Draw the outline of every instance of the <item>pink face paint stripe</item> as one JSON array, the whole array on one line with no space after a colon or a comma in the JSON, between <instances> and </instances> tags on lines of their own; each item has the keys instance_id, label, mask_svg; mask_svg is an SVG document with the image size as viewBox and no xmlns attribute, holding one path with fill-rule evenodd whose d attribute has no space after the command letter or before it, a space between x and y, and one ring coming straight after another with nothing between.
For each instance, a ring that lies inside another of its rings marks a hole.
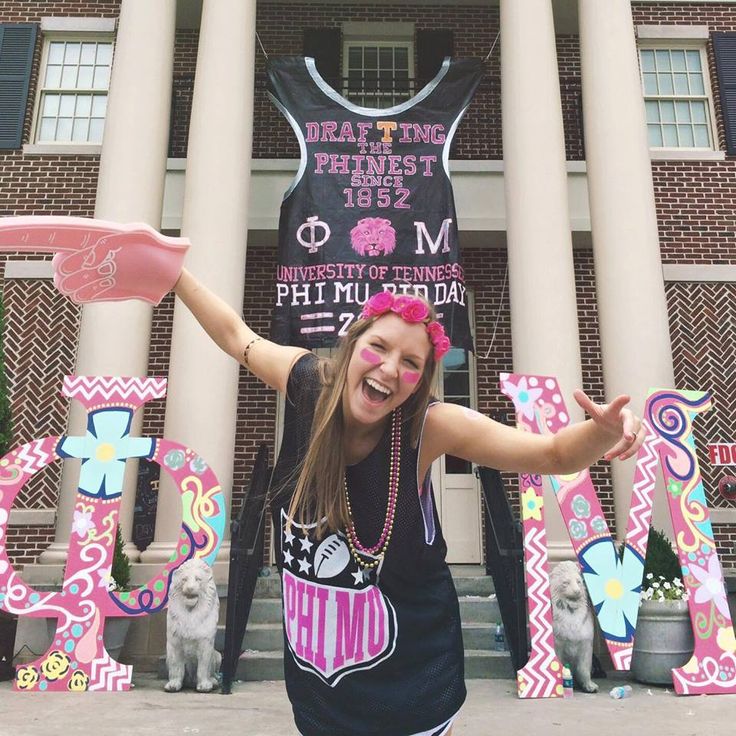
<instances>
[{"instance_id":1,"label":"pink face paint stripe","mask_svg":"<svg viewBox=\"0 0 736 736\"><path fill-rule=\"evenodd\" d=\"M421 375L419 372L409 371L405 371L401 377L404 381L410 384L416 384L419 380Z\"/></svg>"},{"instance_id":2,"label":"pink face paint stripe","mask_svg":"<svg viewBox=\"0 0 736 736\"><path fill-rule=\"evenodd\" d=\"M381 357L374 352L364 347L360 352L360 357L367 362L373 365L378 365L381 361Z\"/></svg>"}]
</instances>

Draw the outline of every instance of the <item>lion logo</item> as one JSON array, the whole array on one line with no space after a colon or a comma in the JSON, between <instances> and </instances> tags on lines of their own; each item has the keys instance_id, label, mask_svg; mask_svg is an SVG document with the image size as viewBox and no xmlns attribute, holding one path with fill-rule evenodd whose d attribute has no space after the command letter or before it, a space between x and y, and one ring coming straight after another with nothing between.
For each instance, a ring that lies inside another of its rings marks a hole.
<instances>
[{"instance_id":1,"label":"lion logo","mask_svg":"<svg viewBox=\"0 0 736 736\"><path fill-rule=\"evenodd\" d=\"M362 256L371 256L388 255L394 251L396 243L396 233L389 220L384 218L370 217L359 220L350 232L351 238L351 246L355 252Z\"/></svg>"}]
</instances>

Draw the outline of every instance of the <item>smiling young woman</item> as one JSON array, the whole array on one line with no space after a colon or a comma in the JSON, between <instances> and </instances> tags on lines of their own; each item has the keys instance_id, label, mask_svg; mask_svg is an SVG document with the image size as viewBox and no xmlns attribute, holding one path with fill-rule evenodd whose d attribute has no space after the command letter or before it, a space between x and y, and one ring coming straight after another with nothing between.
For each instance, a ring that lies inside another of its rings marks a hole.
<instances>
[{"instance_id":1,"label":"smiling young woman","mask_svg":"<svg viewBox=\"0 0 736 736\"><path fill-rule=\"evenodd\" d=\"M545 437L515 431L467 409L433 400L430 391L436 367L451 345L431 306L419 298L382 292L373 296L349 330L334 359L322 360L303 349L277 345L252 333L236 313L184 271L174 290L217 343L265 382L287 395L283 439L273 475L271 505L277 536L277 558L282 578L286 685L297 727L304 736L447 736L465 697L462 638L458 602L445 556L446 550L429 480L431 463L445 452L478 464L519 472L567 473L587 467L603 455L629 457L644 439L640 421L625 407L629 397L622 396L607 405L596 405L580 391L574 396L593 419Z\"/></svg>"}]
</instances>

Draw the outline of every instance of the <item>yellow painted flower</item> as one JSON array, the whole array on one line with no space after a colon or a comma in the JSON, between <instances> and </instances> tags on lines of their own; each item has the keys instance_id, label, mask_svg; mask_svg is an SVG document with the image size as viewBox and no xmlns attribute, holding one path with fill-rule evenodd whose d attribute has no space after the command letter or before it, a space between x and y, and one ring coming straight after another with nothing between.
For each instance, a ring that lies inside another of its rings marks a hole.
<instances>
[{"instance_id":1,"label":"yellow painted flower","mask_svg":"<svg viewBox=\"0 0 736 736\"><path fill-rule=\"evenodd\" d=\"M541 511L543 504L543 498L541 494L537 495L534 489L530 487L525 490L522 494L521 504L522 518L524 520L533 519L537 521L542 521Z\"/></svg>"},{"instance_id":2,"label":"yellow painted flower","mask_svg":"<svg viewBox=\"0 0 736 736\"><path fill-rule=\"evenodd\" d=\"M683 672L690 674L697 674L699 670L699 661L697 657L693 655L689 661L682 667Z\"/></svg>"},{"instance_id":3,"label":"yellow painted flower","mask_svg":"<svg viewBox=\"0 0 736 736\"><path fill-rule=\"evenodd\" d=\"M88 690L89 680L88 675L81 670L76 670L71 676L67 687L70 691L81 692Z\"/></svg>"},{"instance_id":4,"label":"yellow painted flower","mask_svg":"<svg viewBox=\"0 0 736 736\"><path fill-rule=\"evenodd\" d=\"M29 690L34 688L38 682L39 678L39 672L35 667L31 666L18 668L16 672L16 684L19 690Z\"/></svg>"},{"instance_id":5,"label":"yellow painted flower","mask_svg":"<svg viewBox=\"0 0 736 736\"><path fill-rule=\"evenodd\" d=\"M717 645L725 652L736 653L736 637L733 628L729 627L730 628L719 628L717 636Z\"/></svg>"},{"instance_id":6,"label":"yellow painted flower","mask_svg":"<svg viewBox=\"0 0 736 736\"><path fill-rule=\"evenodd\" d=\"M525 678L522 674L517 674L517 681L518 687L517 689L519 694L523 694L528 687L528 683Z\"/></svg>"},{"instance_id":7,"label":"yellow painted flower","mask_svg":"<svg viewBox=\"0 0 736 736\"><path fill-rule=\"evenodd\" d=\"M71 662L68 656L59 650L53 650L41 665L41 671L48 681L54 681L63 678L67 673L70 667Z\"/></svg>"}]
</instances>

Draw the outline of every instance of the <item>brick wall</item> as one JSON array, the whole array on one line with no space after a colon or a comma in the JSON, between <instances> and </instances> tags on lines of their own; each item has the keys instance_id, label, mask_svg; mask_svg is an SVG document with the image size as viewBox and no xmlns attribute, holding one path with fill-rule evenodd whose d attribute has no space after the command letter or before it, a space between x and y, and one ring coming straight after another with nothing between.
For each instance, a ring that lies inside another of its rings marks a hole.
<instances>
[{"instance_id":1,"label":"brick wall","mask_svg":"<svg viewBox=\"0 0 736 736\"><path fill-rule=\"evenodd\" d=\"M711 30L720 31L732 30L736 19L736 11L729 2L699 3L686 4L682 3L637 3L632 3L632 13L635 24L668 25L707 25Z\"/></svg>"},{"instance_id":2,"label":"brick wall","mask_svg":"<svg viewBox=\"0 0 736 736\"><path fill-rule=\"evenodd\" d=\"M40 554L54 541L54 526L10 526L7 530L7 537L6 546L11 565L17 569L24 564L32 564Z\"/></svg>"},{"instance_id":3,"label":"brick wall","mask_svg":"<svg viewBox=\"0 0 736 736\"><path fill-rule=\"evenodd\" d=\"M665 264L736 264L736 160L731 158L723 162L702 161L680 162L657 161L652 164L662 259Z\"/></svg>"},{"instance_id":4,"label":"brick wall","mask_svg":"<svg viewBox=\"0 0 736 736\"><path fill-rule=\"evenodd\" d=\"M736 569L736 526L732 524L720 524L714 523L713 526L714 537L717 545L717 549L722 567L729 570Z\"/></svg>"},{"instance_id":5,"label":"brick wall","mask_svg":"<svg viewBox=\"0 0 736 736\"><path fill-rule=\"evenodd\" d=\"M115 17L119 16L120 0L0 0L0 23L40 22L43 17L65 16L92 17Z\"/></svg>"}]
</instances>

